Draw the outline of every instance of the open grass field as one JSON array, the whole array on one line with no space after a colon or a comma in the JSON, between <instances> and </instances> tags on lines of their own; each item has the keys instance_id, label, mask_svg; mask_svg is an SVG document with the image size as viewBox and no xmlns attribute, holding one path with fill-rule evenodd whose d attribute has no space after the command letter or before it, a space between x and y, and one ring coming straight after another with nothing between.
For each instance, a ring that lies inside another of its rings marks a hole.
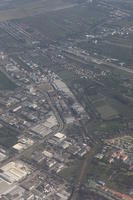
<instances>
[{"instance_id":1,"label":"open grass field","mask_svg":"<svg viewBox=\"0 0 133 200\"><path fill-rule=\"evenodd\" d=\"M6 127L2 127L1 129L0 127L0 145L4 146L8 148L9 148L14 145L17 141L17 139L18 133L13 130L9 129L11 128Z\"/></svg>"},{"instance_id":2,"label":"open grass field","mask_svg":"<svg viewBox=\"0 0 133 200\"><path fill-rule=\"evenodd\" d=\"M96 25L97 25L108 16L108 15L107 11L103 10L104 9L93 4L87 4L85 5L81 5L69 6L67 7L69 8L60 10L60 12L59 13L57 9L53 12L44 13L44 14L23 19L24 23L28 23L31 26L35 28L44 34L46 38L48 38L52 40L57 40L75 36L79 36L87 34L90 30L92 28Z\"/></svg>"},{"instance_id":3,"label":"open grass field","mask_svg":"<svg viewBox=\"0 0 133 200\"><path fill-rule=\"evenodd\" d=\"M18 19L23 18L34 15L37 15L41 13L50 12L56 10L64 9L70 7L74 5L71 3L67 3L67 1L59 0L40 0L34 1L36 0L19 1L13 0L8 2L7 2L5 6L3 7L1 3L0 6L0 21L2 21L14 19Z\"/></svg>"},{"instance_id":4,"label":"open grass field","mask_svg":"<svg viewBox=\"0 0 133 200\"><path fill-rule=\"evenodd\" d=\"M0 90L14 90L16 86L10 79L9 81L9 78L5 76L1 71L0 74Z\"/></svg>"}]
</instances>

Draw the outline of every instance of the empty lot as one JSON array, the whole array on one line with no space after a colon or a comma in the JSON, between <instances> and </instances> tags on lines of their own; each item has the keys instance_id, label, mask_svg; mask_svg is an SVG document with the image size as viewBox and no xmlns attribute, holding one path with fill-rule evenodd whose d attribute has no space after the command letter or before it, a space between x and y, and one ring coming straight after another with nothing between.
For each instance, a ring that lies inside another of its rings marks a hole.
<instances>
[{"instance_id":1,"label":"empty lot","mask_svg":"<svg viewBox=\"0 0 133 200\"><path fill-rule=\"evenodd\" d=\"M67 3L67 1L59 0L44 0L30 1L32 0L22 1L24 2L20 1L13 0L12 2L7 3L7 5L3 7L3 6L0 5L0 21L4 21L14 19L19 19L24 18L30 16L36 15L47 12L51 12L56 10L60 10L71 7L75 6L75 4Z\"/></svg>"}]
</instances>

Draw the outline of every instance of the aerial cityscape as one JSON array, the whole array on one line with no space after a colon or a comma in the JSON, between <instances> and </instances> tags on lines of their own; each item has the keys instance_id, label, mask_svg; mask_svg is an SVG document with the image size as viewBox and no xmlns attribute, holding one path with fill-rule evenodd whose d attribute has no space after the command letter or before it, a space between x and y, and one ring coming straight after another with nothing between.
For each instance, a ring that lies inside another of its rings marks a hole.
<instances>
[{"instance_id":1,"label":"aerial cityscape","mask_svg":"<svg viewBox=\"0 0 133 200\"><path fill-rule=\"evenodd\" d=\"M0 3L0 200L133 200L133 0L88 0L1 0Z\"/></svg>"}]
</instances>

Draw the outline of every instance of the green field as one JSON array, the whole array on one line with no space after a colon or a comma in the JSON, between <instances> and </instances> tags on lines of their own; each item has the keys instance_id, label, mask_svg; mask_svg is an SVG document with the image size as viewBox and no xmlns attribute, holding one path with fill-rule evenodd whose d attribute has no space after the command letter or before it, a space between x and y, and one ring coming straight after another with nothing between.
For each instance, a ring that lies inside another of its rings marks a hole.
<instances>
[{"instance_id":1,"label":"green field","mask_svg":"<svg viewBox=\"0 0 133 200\"><path fill-rule=\"evenodd\" d=\"M7 4L6 8L0 10L0 21L4 21L14 19L19 19L31 16L41 14L39 13L44 13L54 11L55 9L57 10L64 9L70 6L70 7L74 5L73 4L66 1L60 0L39 0L37 1L33 0L29 0L19 1L13 0Z\"/></svg>"},{"instance_id":2,"label":"green field","mask_svg":"<svg viewBox=\"0 0 133 200\"><path fill-rule=\"evenodd\" d=\"M7 127L3 127L1 128L0 129L0 145L4 146L8 148L12 146L17 142L17 138L18 134L17 132Z\"/></svg>"},{"instance_id":3,"label":"green field","mask_svg":"<svg viewBox=\"0 0 133 200\"><path fill-rule=\"evenodd\" d=\"M56 12L51 12L45 13L42 15L35 16L30 18L25 18L23 21L33 27L34 27L44 34L47 39L54 40L58 41L56 40L64 39L70 37L74 37L84 35L92 29L102 21L108 16L107 12L101 8L95 5L93 5L89 4L84 6L80 5L75 6L60 10L60 12L54 11Z\"/></svg>"},{"instance_id":4,"label":"green field","mask_svg":"<svg viewBox=\"0 0 133 200\"><path fill-rule=\"evenodd\" d=\"M10 79L9 81L9 78L5 76L1 71L0 74L0 90L14 90L16 86Z\"/></svg>"}]
</instances>

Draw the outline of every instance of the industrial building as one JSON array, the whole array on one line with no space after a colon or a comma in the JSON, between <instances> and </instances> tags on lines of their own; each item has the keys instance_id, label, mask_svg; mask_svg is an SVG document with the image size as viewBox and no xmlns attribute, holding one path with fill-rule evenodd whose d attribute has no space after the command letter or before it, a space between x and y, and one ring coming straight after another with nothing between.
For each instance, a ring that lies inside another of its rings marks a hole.
<instances>
[{"instance_id":1,"label":"industrial building","mask_svg":"<svg viewBox=\"0 0 133 200\"><path fill-rule=\"evenodd\" d=\"M28 173L29 175L30 171L26 164L20 161L18 161L12 162L14 161L10 162L2 167L1 170L3 171L3 175L7 177L6 178L9 182L13 183L21 180L27 176Z\"/></svg>"}]
</instances>

